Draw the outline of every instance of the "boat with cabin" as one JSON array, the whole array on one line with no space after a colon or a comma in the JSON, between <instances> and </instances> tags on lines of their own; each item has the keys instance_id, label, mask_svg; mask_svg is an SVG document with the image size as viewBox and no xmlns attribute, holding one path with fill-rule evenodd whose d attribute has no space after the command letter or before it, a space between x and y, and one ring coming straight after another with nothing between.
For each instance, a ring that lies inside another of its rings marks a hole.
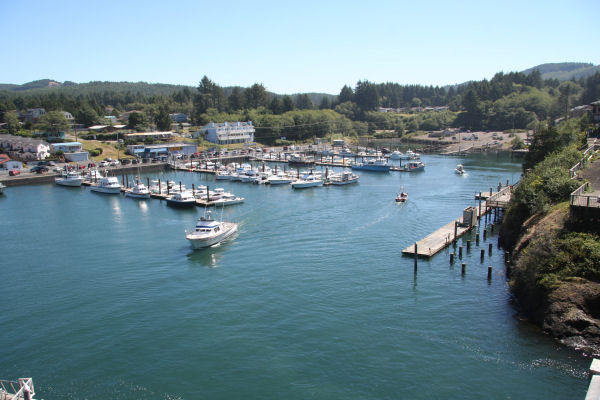
<instances>
[{"instance_id":1,"label":"boat with cabin","mask_svg":"<svg viewBox=\"0 0 600 400\"><path fill-rule=\"evenodd\" d=\"M463 175L466 174L466 170L465 170L463 165L462 164L458 164L455 169L455 173L459 175Z\"/></svg>"},{"instance_id":2,"label":"boat with cabin","mask_svg":"<svg viewBox=\"0 0 600 400\"><path fill-rule=\"evenodd\" d=\"M175 193L166 199L167 205L175 207L186 208L192 207L196 205L196 199L191 191L187 190L185 190Z\"/></svg>"},{"instance_id":3,"label":"boat with cabin","mask_svg":"<svg viewBox=\"0 0 600 400\"><path fill-rule=\"evenodd\" d=\"M425 167L425 164L419 160L411 160L405 164L404 169L405 172L413 172L424 171Z\"/></svg>"},{"instance_id":4,"label":"boat with cabin","mask_svg":"<svg viewBox=\"0 0 600 400\"><path fill-rule=\"evenodd\" d=\"M369 158L365 162L359 163L352 165L352 169L357 170L361 170L379 172L389 172L391 167L384 158Z\"/></svg>"},{"instance_id":5,"label":"boat with cabin","mask_svg":"<svg viewBox=\"0 0 600 400\"><path fill-rule=\"evenodd\" d=\"M397 150L396 150L389 154L389 159L394 160L401 160L404 155L403 153Z\"/></svg>"},{"instance_id":6,"label":"boat with cabin","mask_svg":"<svg viewBox=\"0 0 600 400\"><path fill-rule=\"evenodd\" d=\"M194 230L190 232L186 231L186 239L190 241L191 245L194 249L198 249L212 246L221 242L234 234L238 228L238 223L219 221L212 219L210 211L206 211L206 214L199 219L198 220Z\"/></svg>"},{"instance_id":7,"label":"boat with cabin","mask_svg":"<svg viewBox=\"0 0 600 400\"><path fill-rule=\"evenodd\" d=\"M345 170L339 173L333 174L328 178L329 183L335 185L344 185L348 184L357 183L360 176L354 173L349 169L343 169Z\"/></svg>"},{"instance_id":8,"label":"boat with cabin","mask_svg":"<svg viewBox=\"0 0 600 400\"><path fill-rule=\"evenodd\" d=\"M90 186L90 190L95 192L107 194L119 194L121 190L121 186L118 180L118 178L114 177L105 177L101 179L96 183Z\"/></svg>"},{"instance_id":9,"label":"boat with cabin","mask_svg":"<svg viewBox=\"0 0 600 400\"><path fill-rule=\"evenodd\" d=\"M319 175L311 174L303 174L297 179L291 183L292 188L296 189L312 187L323 186L324 182Z\"/></svg>"},{"instance_id":10,"label":"boat with cabin","mask_svg":"<svg viewBox=\"0 0 600 400\"><path fill-rule=\"evenodd\" d=\"M314 165L315 161L313 157L311 156L306 156L301 154L293 153L295 154L291 154L288 161L289 165L302 165L300 166Z\"/></svg>"},{"instance_id":11,"label":"boat with cabin","mask_svg":"<svg viewBox=\"0 0 600 400\"><path fill-rule=\"evenodd\" d=\"M150 191L147 186L143 184L139 178L140 177L136 177L134 186L130 189L126 190L125 196L128 197L137 198L141 198L146 199L150 198Z\"/></svg>"},{"instance_id":12,"label":"boat with cabin","mask_svg":"<svg viewBox=\"0 0 600 400\"><path fill-rule=\"evenodd\" d=\"M75 187L80 187L84 179L79 172L74 170L70 171L66 171L59 177L55 178L55 183L62 186Z\"/></svg>"},{"instance_id":13,"label":"boat with cabin","mask_svg":"<svg viewBox=\"0 0 600 400\"><path fill-rule=\"evenodd\" d=\"M403 203L407 201L408 197L408 195L406 191L405 191L403 187L402 190L400 193L398 193L395 199L396 202L399 203Z\"/></svg>"}]
</instances>

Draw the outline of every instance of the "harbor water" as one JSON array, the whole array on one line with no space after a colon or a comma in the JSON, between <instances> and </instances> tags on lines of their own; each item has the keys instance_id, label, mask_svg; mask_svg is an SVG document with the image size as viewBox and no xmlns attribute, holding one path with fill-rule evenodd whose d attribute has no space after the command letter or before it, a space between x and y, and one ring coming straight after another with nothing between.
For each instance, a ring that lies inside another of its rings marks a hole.
<instances>
[{"instance_id":1,"label":"harbor water","mask_svg":"<svg viewBox=\"0 0 600 400\"><path fill-rule=\"evenodd\" d=\"M496 232L451 265L448 248L429 260L420 259L415 273L412 258L401 255L401 250L461 215L464 208L476 204L475 193L519 178L521 169L516 160L490 153L462 158L424 156L424 173L361 173L359 184L294 190L287 185L271 186L215 181L213 175L170 171L152 174L148 178L223 187L245 198L245 203L216 210L213 216L239 222L238 236L216 247L193 251L185 238L185 229L192 229L204 209L173 209L158 199L143 200L93 193L87 188L66 188L50 184L10 187L0 199L0 265L4 287L0 295L0 378L34 377L37 398L49 399L399 399L584 399L590 358L564 347L518 316L512 303ZM396 204L394 198L403 186L410 196L406 204ZM453 173L457 163L465 165L467 176ZM488 265L493 267L492 280L487 279ZM485 261L480 261L480 249L486 249ZM467 263L466 274L461 274L462 263Z\"/></svg>"}]
</instances>

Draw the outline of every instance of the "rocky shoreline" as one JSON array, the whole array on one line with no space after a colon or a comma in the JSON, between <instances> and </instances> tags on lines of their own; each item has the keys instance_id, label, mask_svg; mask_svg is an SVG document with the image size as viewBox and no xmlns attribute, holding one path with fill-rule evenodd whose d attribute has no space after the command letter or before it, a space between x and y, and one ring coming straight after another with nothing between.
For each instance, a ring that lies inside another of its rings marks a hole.
<instances>
[{"instance_id":1,"label":"rocky shoreline","mask_svg":"<svg viewBox=\"0 0 600 400\"><path fill-rule=\"evenodd\" d=\"M551 243L563 228L568 216L563 209L551 213L538 221L525 222L526 230L512 251L512 260L508 268L510 279L509 283L516 300L521 311L547 334L569 347L582 352L586 355L600 356L600 283L580 278L574 278L563 282L549 290L540 287L535 271L527 270L522 261L522 256L528 252L537 252L536 246L542 246L546 243Z\"/></svg>"}]
</instances>

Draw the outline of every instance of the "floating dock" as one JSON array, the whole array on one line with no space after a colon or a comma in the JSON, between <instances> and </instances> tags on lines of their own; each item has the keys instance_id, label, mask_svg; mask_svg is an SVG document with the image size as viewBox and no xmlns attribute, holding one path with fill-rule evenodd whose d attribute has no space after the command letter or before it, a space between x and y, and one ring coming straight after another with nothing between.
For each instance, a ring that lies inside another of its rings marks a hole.
<instances>
[{"instance_id":1,"label":"floating dock","mask_svg":"<svg viewBox=\"0 0 600 400\"><path fill-rule=\"evenodd\" d=\"M458 218L448 223L424 238L409 246L401 252L405 255L416 255L419 257L430 258L439 252L466 233L475 226L473 223L468 224L462 218ZM477 196L480 201L479 205L471 208L476 215L478 220L489 211L496 208L504 208L510 200L512 190L512 186L506 186L498 192L487 192L489 195L487 200L483 200L483 191Z\"/></svg>"}]
</instances>

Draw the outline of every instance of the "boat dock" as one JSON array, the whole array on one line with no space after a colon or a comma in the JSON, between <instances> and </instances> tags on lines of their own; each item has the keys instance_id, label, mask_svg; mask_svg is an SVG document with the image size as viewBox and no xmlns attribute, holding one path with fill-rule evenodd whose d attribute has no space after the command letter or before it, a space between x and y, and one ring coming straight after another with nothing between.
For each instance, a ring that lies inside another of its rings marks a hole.
<instances>
[{"instance_id":1,"label":"boat dock","mask_svg":"<svg viewBox=\"0 0 600 400\"><path fill-rule=\"evenodd\" d=\"M476 226L479 219L491 210L499 208L505 208L510 200L512 192L512 186L506 186L499 191L495 192L490 191L485 199L481 191L476 197L480 204L476 207L468 207L464 212L462 217L453 220L427 236L406 248L401 252L405 255L416 255L419 257L430 258L455 241Z\"/></svg>"}]
</instances>

